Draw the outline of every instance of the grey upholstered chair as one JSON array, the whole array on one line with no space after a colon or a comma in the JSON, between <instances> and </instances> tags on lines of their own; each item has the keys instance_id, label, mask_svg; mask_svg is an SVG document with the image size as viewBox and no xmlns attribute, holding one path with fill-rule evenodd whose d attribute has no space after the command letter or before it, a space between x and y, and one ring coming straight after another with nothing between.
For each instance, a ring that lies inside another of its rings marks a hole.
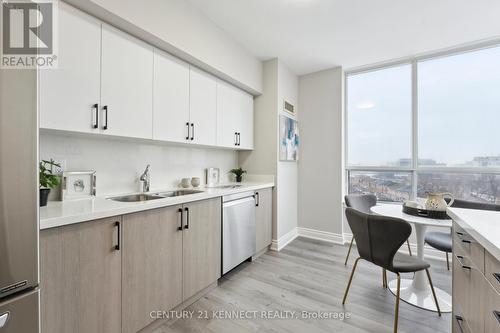
<instances>
[{"instance_id":1,"label":"grey upholstered chair","mask_svg":"<svg viewBox=\"0 0 500 333\"><path fill-rule=\"evenodd\" d=\"M425 270L427 275L439 316L441 316L440 310L432 282L429 270L430 265L425 261L418 258L397 252L410 235L412 230L410 224L402 219L368 214L358 211L352 208L347 208L346 211L347 220L355 238L359 254L354 264L344 296L342 304L345 304L349 289L351 285L358 261L363 259L392 272L397 275L397 284L395 308L394 331L397 333L400 295L400 288L401 280L400 273L407 273Z\"/></svg>"},{"instance_id":2,"label":"grey upholstered chair","mask_svg":"<svg viewBox=\"0 0 500 333\"><path fill-rule=\"evenodd\" d=\"M371 194L351 194L345 196L345 202L347 206L368 214L372 214L370 208L377 204L377 199L375 195ZM347 264L350 254L354 240L352 237L349 247L345 260L345 266ZM410 245L407 239L407 243L409 254L412 255Z\"/></svg>"},{"instance_id":3,"label":"grey upholstered chair","mask_svg":"<svg viewBox=\"0 0 500 333\"><path fill-rule=\"evenodd\" d=\"M447 270L451 269L450 268L449 261L449 255L452 251L452 236L451 232L427 232L425 236L425 243L438 250L446 253ZM484 203L475 202L457 199L455 199L451 207L483 210L489 210L500 211L500 205Z\"/></svg>"}]
</instances>

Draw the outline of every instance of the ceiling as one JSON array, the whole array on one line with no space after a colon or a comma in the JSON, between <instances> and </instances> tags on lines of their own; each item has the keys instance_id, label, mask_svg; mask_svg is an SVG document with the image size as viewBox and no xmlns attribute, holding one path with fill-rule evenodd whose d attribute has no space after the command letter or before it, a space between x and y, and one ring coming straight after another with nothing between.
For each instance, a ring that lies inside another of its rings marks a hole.
<instances>
[{"instance_id":1,"label":"ceiling","mask_svg":"<svg viewBox=\"0 0 500 333\"><path fill-rule=\"evenodd\" d=\"M278 57L299 75L337 66L341 66L347 69L420 54L474 42L480 40L500 37L500 1L496 0L208 0L189 0L214 22L230 34L247 49L262 60Z\"/></svg>"}]
</instances>

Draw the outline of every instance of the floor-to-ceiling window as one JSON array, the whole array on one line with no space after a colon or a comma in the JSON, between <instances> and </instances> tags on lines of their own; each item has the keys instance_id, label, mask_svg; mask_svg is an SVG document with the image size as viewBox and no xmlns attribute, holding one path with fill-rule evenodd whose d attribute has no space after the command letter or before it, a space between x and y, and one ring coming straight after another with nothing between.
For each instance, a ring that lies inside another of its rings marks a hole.
<instances>
[{"instance_id":1,"label":"floor-to-ceiling window","mask_svg":"<svg viewBox=\"0 0 500 333\"><path fill-rule=\"evenodd\" d=\"M443 56L412 60L405 63L358 72L348 73L346 77L346 160L348 193L370 192L377 195L380 201L403 201L417 197L425 197L427 192L452 192L457 198L492 203L500 203L500 47L496 46Z\"/></svg>"}]
</instances>

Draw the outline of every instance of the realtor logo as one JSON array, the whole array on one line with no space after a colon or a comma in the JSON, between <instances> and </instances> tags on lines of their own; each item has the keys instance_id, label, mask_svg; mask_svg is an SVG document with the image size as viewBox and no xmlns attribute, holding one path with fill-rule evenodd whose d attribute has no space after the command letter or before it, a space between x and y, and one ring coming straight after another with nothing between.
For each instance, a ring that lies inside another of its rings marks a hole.
<instances>
[{"instance_id":1,"label":"realtor logo","mask_svg":"<svg viewBox=\"0 0 500 333\"><path fill-rule=\"evenodd\" d=\"M55 34L55 17L54 12L56 2L51 1L7 0L2 0L2 51L1 68L23 69L44 68L55 68L57 57L55 54L55 42L54 38Z\"/></svg>"}]
</instances>

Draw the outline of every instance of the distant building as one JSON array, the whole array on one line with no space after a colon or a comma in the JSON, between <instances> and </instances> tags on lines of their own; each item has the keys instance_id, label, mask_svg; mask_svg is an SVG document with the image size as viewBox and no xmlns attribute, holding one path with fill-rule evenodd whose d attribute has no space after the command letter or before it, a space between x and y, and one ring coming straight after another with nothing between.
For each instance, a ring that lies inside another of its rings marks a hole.
<instances>
[{"instance_id":1,"label":"distant building","mask_svg":"<svg viewBox=\"0 0 500 333\"><path fill-rule=\"evenodd\" d=\"M500 167L500 155L496 155L498 156L488 156L474 157L472 161L473 162L467 163L474 167Z\"/></svg>"}]
</instances>

